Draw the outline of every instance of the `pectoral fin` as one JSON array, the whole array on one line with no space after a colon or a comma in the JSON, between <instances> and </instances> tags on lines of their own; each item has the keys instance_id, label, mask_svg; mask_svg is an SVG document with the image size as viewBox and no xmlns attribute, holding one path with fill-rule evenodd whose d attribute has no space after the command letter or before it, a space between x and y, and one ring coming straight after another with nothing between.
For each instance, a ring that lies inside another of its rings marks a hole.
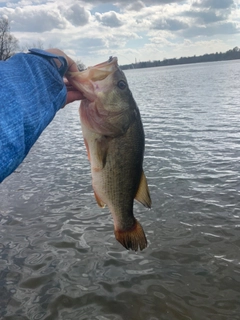
<instances>
[{"instance_id":1,"label":"pectoral fin","mask_svg":"<svg viewBox=\"0 0 240 320\"><path fill-rule=\"evenodd\" d=\"M107 158L108 148L108 138L103 136L101 139L96 140L96 155L98 159L98 163L100 164L99 169L103 169L105 167Z\"/></svg>"},{"instance_id":2,"label":"pectoral fin","mask_svg":"<svg viewBox=\"0 0 240 320\"><path fill-rule=\"evenodd\" d=\"M87 151L88 158L89 162L91 162L90 153L88 143L86 139L84 137L84 141Z\"/></svg>"},{"instance_id":3,"label":"pectoral fin","mask_svg":"<svg viewBox=\"0 0 240 320\"><path fill-rule=\"evenodd\" d=\"M139 186L137 193L135 197L135 199L141 203L146 207L151 208L151 200L149 191L148 187L147 180L143 171L142 172L141 178Z\"/></svg>"}]
</instances>

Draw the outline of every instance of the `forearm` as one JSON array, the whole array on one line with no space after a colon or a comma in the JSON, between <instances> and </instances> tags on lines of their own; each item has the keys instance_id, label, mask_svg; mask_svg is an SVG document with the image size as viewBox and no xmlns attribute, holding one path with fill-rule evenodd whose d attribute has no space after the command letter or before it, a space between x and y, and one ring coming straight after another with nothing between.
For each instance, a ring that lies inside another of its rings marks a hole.
<instances>
[{"instance_id":1,"label":"forearm","mask_svg":"<svg viewBox=\"0 0 240 320\"><path fill-rule=\"evenodd\" d=\"M5 62L0 62L0 182L11 173L15 170L25 157L42 132L54 117L57 111L65 104L67 93L62 77L64 70L60 74L56 67L43 57L31 54L18 54Z\"/></svg>"}]
</instances>

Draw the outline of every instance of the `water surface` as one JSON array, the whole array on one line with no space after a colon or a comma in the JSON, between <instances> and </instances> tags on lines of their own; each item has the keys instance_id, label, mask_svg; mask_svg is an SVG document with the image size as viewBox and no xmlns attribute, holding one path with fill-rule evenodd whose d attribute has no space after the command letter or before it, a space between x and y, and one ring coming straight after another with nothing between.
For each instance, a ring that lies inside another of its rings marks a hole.
<instances>
[{"instance_id":1,"label":"water surface","mask_svg":"<svg viewBox=\"0 0 240 320\"><path fill-rule=\"evenodd\" d=\"M131 89L140 109L145 130L146 142L144 169L149 182L153 208L148 210L136 202L134 210L146 233L149 244L148 248L138 253L127 251L114 239L113 222L107 208L102 210L97 206L92 192L90 170L82 137L78 114L78 102L62 110L42 135L22 165L0 185L0 318L6 320L44 319L49 320L59 319L104 320L197 320L204 319L219 320L240 319L240 108L239 90L240 86L240 61L230 61L125 71Z\"/></svg>"}]
</instances>

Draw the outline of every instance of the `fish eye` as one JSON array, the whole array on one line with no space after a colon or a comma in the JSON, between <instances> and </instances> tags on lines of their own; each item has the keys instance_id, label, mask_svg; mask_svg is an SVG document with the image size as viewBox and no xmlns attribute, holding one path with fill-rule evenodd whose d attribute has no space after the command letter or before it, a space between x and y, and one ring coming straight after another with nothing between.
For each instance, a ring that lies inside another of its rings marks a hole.
<instances>
[{"instance_id":1,"label":"fish eye","mask_svg":"<svg viewBox=\"0 0 240 320\"><path fill-rule=\"evenodd\" d=\"M126 82L124 80L120 80L117 84L118 87L122 90L124 90L127 86Z\"/></svg>"}]
</instances>

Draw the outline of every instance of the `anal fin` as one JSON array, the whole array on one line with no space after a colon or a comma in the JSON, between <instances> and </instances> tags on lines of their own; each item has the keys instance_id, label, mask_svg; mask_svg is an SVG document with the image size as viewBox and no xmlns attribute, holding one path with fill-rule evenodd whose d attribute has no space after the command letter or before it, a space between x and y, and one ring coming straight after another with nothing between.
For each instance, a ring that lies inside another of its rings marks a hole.
<instances>
[{"instance_id":1,"label":"anal fin","mask_svg":"<svg viewBox=\"0 0 240 320\"><path fill-rule=\"evenodd\" d=\"M147 180L143 171L142 172L142 173L138 190L136 194L135 199L144 205L145 207L150 208L151 208L151 200L148 186L147 181Z\"/></svg>"}]
</instances>

